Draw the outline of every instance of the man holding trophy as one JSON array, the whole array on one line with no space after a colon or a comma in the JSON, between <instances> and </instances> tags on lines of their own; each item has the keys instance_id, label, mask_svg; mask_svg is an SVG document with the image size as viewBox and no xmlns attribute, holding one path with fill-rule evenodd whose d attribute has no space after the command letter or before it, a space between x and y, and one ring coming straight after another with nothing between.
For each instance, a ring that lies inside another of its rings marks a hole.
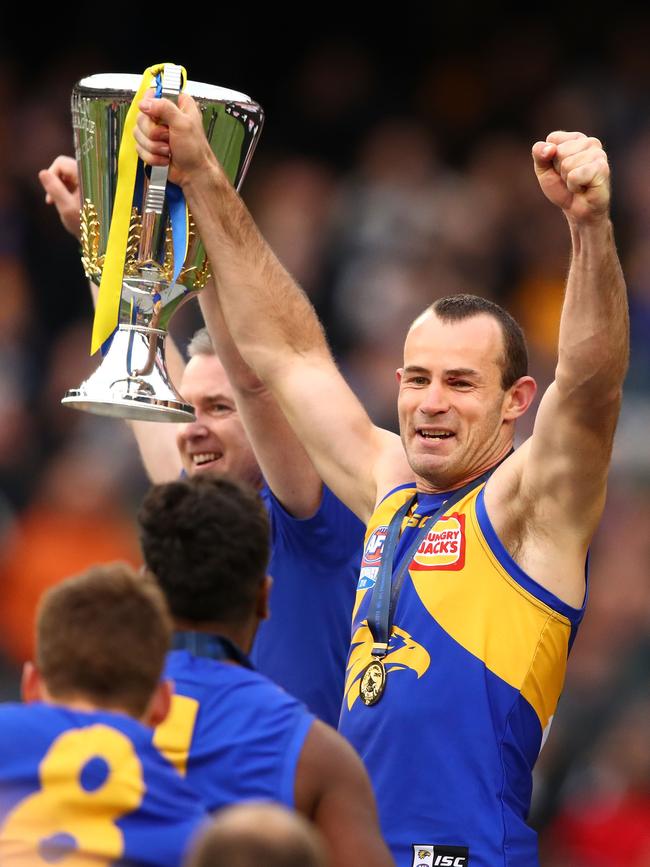
<instances>
[{"instance_id":1,"label":"man holding trophy","mask_svg":"<svg viewBox=\"0 0 650 867\"><path fill-rule=\"evenodd\" d=\"M183 188L212 263L219 303L239 351L273 393L327 485L369 526L353 621L353 635L340 728L364 758L375 789L383 832L400 867L538 864L536 836L526 823L532 788L532 768L552 722L563 683L568 654L584 612L586 552L603 510L608 468L628 356L628 321L625 288L609 218L609 167L600 141L578 132L555 131L532 147L534 169L544 196L564 213L571 234L572 256L561 323L556 377L540 404L532 437L513 452L514 424L532 403L537 385L527 373L526 347L519 326L502 308L475 296L459 295L437 301L414 322L406 338L403 368L398 371L401 439L374 426L336 369L312 306L269 249L201 134L196 105L184 96L177 105L145 97L135 132L139 156L152 166L170 167L170 177Z\"/></svg>"},{"instance_id":2,"label":"man holding trophy","mask_svg":"<svg viewBox=\"0 0 650 867\"><path fill-rule=\"evenodd\" d=\"M261 626L251 658L258 669L303 701L319 718L335 726L339 715L355 583L362 546L363 525L322 483L307 455L274 400L236 350L220 314L215 292L203 289L198 297L211 333L200 332L191 343L189 364L185 367L179 352L168 340L167 357L182 394L178 394L164 372L161 330L184 296L209 280L203 245L190 221L186 256L175 285L170 275L173 252L168 232L154 224L149 250L160 251L142 278L132 274L144 261L141 254L145 229L130 218L124 285L133 284L132 299L120 299L120 324L98 372L65 400L90 411L129 416L149 476L155 483L173 480L183 471L189 475L226 473L259 489L270 516L273 550L269 570L274 582L270 599L271 618ZM79 83L73 95L77 160L62 156L39 175L49 202L55 205L67 230L82 240L84 265L92 283L106 267L106 222L101 223L102 195L116 186L112 168L93 163L101 139L103 118L123 102L113 126L119 126L137 88L130 76L119 76L117 82L94 76ZM243 95L189 82L201 106L201 125L230 169L232 182L241 182L262 123L259 108ZM156 355L145 346L137 364L129 354L142 334L131 324L133 307L153 306L134 280L161 276L170 276L160 294L163 308L155 332ZM182 423L176 425L141 420L164 418L170 414ZM95 188L99 191L99 207L88 200ZM323 627L315 631L312 624L318 616ZM83 189L83 208L80 222L80 185ZM145 176L140 182L146 187L152 183Z\"/></svg>"}]
</instances>

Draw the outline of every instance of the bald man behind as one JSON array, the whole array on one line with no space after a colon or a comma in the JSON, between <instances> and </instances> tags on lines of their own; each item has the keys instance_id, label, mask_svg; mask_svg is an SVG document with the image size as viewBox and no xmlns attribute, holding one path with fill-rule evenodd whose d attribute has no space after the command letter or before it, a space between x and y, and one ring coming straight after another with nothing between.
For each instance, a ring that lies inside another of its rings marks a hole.
<instances>
[{"instance_id":1,"label":"bald man behind","mask_svg":"<svg viewBox=\"0 0 650 867\"><path fill-rule=\"evenodd\" d=\"M300 815L292 812L277 804L252 803L237 805L221 810L196 844L184 867L288 867L327 867L327 861L320 835L312 825Z\"/></svg>"}]
</instances>

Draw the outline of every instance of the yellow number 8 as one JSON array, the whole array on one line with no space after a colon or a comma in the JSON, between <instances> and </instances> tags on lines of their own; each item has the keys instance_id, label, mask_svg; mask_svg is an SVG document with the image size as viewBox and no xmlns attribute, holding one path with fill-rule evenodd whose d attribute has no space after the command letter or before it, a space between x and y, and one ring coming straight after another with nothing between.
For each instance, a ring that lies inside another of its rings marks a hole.
<instances>
[{"instance_id":1,"label":"yellow number 8","mask_svg":"<svg viewBox=\"0 0 650 867\"><path fill-rule=\"evenodd\" d=\"M131 741L120 732L103 724L86 728L69 730L55 740L38 767L41 789L23 800L10 812L0 832L1 865L64 865L68 867L98 866L98 855L108 863L122 857L124 848L123 834L114 822L138 808L143 800L145 789L141 764Z\"/></svg>"}]
</instances>

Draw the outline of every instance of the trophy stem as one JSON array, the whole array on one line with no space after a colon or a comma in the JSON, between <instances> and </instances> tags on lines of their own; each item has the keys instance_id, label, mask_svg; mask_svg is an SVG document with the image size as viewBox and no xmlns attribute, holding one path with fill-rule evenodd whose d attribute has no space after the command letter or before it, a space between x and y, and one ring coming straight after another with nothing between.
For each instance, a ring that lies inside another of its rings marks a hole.
<instances>
[{"instance_id":1,"label":"trophy stem","mask_svg":"<svg viewBox=\"0 0 650 867\"><path fill-rule=\"evenodd\" d=\"M117 328L108 351L99 367L79 388L68 390L61 402L74 408L101 415L127 417L133 420L148 421L189 422L195 419L193 407L185 402L172 383L166 369L164 357L164 339L166 332L154 328L121 324Z\"/></svg>"}]
</instances>

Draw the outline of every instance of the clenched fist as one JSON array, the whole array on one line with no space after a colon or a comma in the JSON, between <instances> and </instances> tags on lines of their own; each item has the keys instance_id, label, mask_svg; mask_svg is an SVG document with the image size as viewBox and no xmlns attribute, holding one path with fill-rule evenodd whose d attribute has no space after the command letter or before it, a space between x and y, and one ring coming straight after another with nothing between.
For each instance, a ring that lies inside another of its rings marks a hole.
<instances>
[{"instance_id":1,"label":"clenched fist","mask_svg":"<svg viewBox=\"0 0 650 867\"><path fill-rule=\"evenodd\" d=\"M610 190L610 172L607 157L600 140L578 132L555 131L548 135L545 142L537 142L532 149L535 171L542 190L548 199L563 210L569 220L576 223L597 222L609 216Z\"/></svg>"}]
</instances>

